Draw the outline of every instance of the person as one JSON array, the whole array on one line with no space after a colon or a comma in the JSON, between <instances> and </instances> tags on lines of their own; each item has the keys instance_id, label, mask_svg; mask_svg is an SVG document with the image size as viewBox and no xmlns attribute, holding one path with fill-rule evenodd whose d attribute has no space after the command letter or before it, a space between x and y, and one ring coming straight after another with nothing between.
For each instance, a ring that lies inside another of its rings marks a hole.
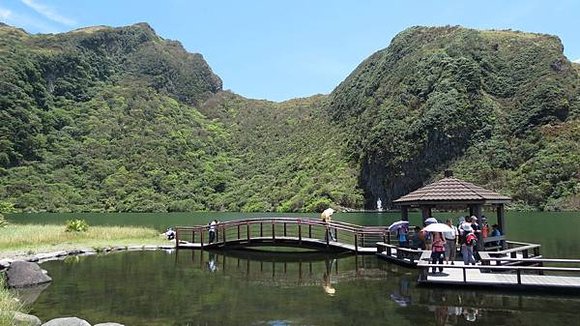
<instances>
[{"instance_id":1,"label":"person","mask_svg":"<svg viewBox=\"0 0 580 326\"><path fill-rule=\"evenodd\" d=\"M470 220L474 235L476 237L477 241L474 246L473 249L473 254L475 259L479 261L480 259L479 252L480 250L481 252L483 243L481 225L476 221L478 221L477 216L473 215Z\"/></svg>"},{"instance_id":2,"label":"person","mask_svg":"<svg viewBox=\"0 0 580 326\"><path fill-rule=\"evenodd\" d=\"M432 252L431 254L432 264L443 264L444 259L445 255L445 244L446 242L441 232L432 232ZM434 266L432 269L432 273L436 273L436 269ZM443 272L443 267L439 267L439 272Z\"/></svg>"},{"instance_id":3,"label":"person","mask_svg":"<svg viewBox=\"0 0 580 326\"><path fill-rule=\"evenodd\" d=\"M444 233L446 247L445 245L445 261L448 265L450 261L453 266L456 256L456 248L459 232L456 226L452 224L452 220L447 218L446 223L452 230Z\"/></svg>"},{"instance_id":4,"label":"person","mask_svg":"<svg viewBox=\"0 0 580 326\"><path fill-rule=\"evenodd\" d=\"M501 236L501 232L499 229L499 228L498 224L493 224L492 227L492 231L490 235L490 237L496 237ZM499 246L503 244L499 241L493 243L494 246Z\"/></svg>"},{"instance_id":5,"label":"person","mask_svg":"<svg viewBox=\"0 0 580 326\"><path fill-rule=\"evenodd\" d=\"M216 220L214 220L209 223L209 242L210 244L214 242L216 240L217 234L217 227L218 221Z\"/></svg>"},{"instance_id":6,"label":"person","mask_svg":"<svg viewBox=\"0 0 580 326\"><path fill-rule=\"evenodd\" d=\"M485 216L486 215L482 215L481 220L481 229L482 239L484 239L488 237L489 233L489 225Z\"/></svg>"},{"instance_id":7,"label":"person","mask_svg":"<svg viewBox=\"0 0 580 326\"><path fill-rule=\"evenodd\" d=\"M424 249L424 243L422 238L421 237L421 230L419 226L415 226L414 231L414 233L411 240L411 245L413 249Z\"/></svg>"},{"instance_id":8,"label":"person","mask_svg":"<svg viewBox=\"0 0 580 326\"><path fill-rule=\"evenodd\" d=\"M408 247L408 228L407 226L403 226L397 230L397 236L399 243L399 247Z\"/></svg>"},{"instance_id":9,"label":"person","mask_svg":"<svg viewBox=\"0 0 580 326\"><path fill-rule=\"evenodd\" d=\"M464 223L461 230L464 235L462 238L463 243L461 243L461 251L463 258L464 265L468 265L471 264L475 265L476 263L473 253L473 249L477 239L475 235L472 227L468 224Z\"/></svg>"},{"instance_id":10,"label":"person","mask_svg":"<svg viewBox=\"0 0 580 326\"><path fill-rule=\"evenodd\" d=\"M167 238L167 240L171 240L175 239L175 234L176 236L175 230L174 232L173 228L169 227L169 229L168 227L165 233L164 233Z\"/></svg>"},{"instance_id":11,"label":"person","mask_svg":"<svg viewBox=\"0 0 580 326\"><path fill-rule=\"evenodd\" d=\"M325 224L326 222L326 229L325 240L327 240L330 238L331 241L336 241L336 239L330 226L331 221L333 213L336 211L332 208L328 208L322 212L321 215L321 219Z\"/></svg>"}]
</instances>

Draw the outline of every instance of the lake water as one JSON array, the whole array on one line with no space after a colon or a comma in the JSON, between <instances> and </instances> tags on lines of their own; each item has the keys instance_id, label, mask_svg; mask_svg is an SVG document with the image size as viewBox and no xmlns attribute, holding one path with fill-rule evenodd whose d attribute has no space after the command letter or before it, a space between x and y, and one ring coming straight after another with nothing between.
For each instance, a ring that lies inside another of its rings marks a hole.
<instances>
[{"instance_id":1,"label":"lake water","mask_svg":"<svg viewBox=\"0 0 580 326\"><path fill-rule=\"evenodd\" d=\"M94 324L109 320L131 325L445 325L485 324L490 325L539 325L569 323L577 319L580 296L501 292L484 290L425 288L416 286L417 271L388 263L373 256L336 256L318 253L299 253L272 254L261 252L216 252L181 250L175 251L122 252L86 257L69 257L63 261L50 261L42 264L54 281L38 295L30 310L43 320L63 316L79 316ZM544 256L579 258L576 231L580 229L579 213L507 213L509 239L542 243ZM215 218L222 220L246 217L270 216L274 214L195 213L190 214L85 214L11 215L9 220L24 223L43 221L60 224L73 217L85 218L91 224L147 225L162 230L169 225L204 224ZM345 213L336 215L336 219L364 225L387 225L399 218L397 214ZM280 214L286 216L316 217L315 214ZM419 217L412 214L411 222L418 223Z\"/></svg>"}]
</instances>

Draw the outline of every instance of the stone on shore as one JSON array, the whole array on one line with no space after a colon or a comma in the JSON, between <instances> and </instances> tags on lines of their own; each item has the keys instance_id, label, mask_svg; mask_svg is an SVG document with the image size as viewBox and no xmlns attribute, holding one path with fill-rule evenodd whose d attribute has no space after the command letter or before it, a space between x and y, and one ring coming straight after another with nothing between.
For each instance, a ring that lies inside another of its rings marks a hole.
<instances>
[{"instance_id":1,"label":"stone on shore","mask_svg":"<svg viewBox=\"0 0 580 326\"><path fill-rule=\"evenodd\" d=\"M10 266L6 272L7 284L8 288L17 288L33 286L50 282L52 281L51 277L50 277L42 270L38 264L32 262L22 261L14 261Z\"/></svg>"},{"instance_id":2,"label":"stone on shore","mask_svg":"<svg viewBox=\"0 0 580 326\"><path fill-rule=\"evenodd\" d=\"M14 312L14 316L12 321L12 325L17 326L39 326L41 325L41 321L37 316L26 314L19 312Z\"/></svg>"},{"instance_id":3,"label":"stone on shore","mask_svg":"<svg viewBox=\"0 0 580 326\"><path fill-rule=\"evenodd\" d=\"M41 325L44 326L90 326L92 325L85 320L84 320L77 317L65 317L61 318L56 318L49 321Z\"/></svg>"}]
</instances>

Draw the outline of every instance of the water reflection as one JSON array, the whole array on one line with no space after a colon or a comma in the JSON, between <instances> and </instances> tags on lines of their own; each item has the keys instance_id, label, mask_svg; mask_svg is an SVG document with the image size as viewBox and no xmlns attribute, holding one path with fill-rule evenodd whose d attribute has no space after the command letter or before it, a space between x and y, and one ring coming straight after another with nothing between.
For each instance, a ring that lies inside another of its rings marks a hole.
<instances>
[{"instance_id":1,"label":"water reflection","mask_svg":"<svg viewBox=\"0 0 580 326\"><path fill-rule=\"evenodd\" d=\"M466 323L539 325L576 317L580 299L575 297L506 293L481 290L474 291L437 288L421 288L416 286L417 271L391 264L371 256L335 255L315 252L299 253L280 252L275 254L256 251L200 251L180 250L176 252L124 252L79 258L74 264L54 261L41 264L53 278L53 282L41 293L31 307L31 312L46 320L60 316L75 315L94 323L113 320L128 325L258 325L272 324L299 325L382 325L392 323L399 325L461 325ZM207 313L207 311L225 311L229 313Z\"/></svg>"},{"instance_id":2,"label":"water reflection","mask_svg":"<svg viewBox=\"0 0 580 326\"><path fill-rule=\"evenodd\" d=\"M335 257L331 259L329 258L328 257L325 261L326 269L323 276L323 282L322 286L324 290L324 292L330 296L334 296L337 290L333 287L332 282L332 268L336 261Z\"/></svg>"}]
</instances>

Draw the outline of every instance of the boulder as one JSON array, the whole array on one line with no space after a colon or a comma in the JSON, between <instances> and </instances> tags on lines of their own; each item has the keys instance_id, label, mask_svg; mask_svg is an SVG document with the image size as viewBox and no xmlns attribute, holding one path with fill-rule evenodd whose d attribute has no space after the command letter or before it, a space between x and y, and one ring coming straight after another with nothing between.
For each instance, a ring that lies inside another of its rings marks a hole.
<instances>
[{"instance_id":1,"label":"boulder","mask_svg":"<svg viewBox=\"0 0 580 326\"><path fill-rule=\"evenodd\" d=\"M42 270L38 264L32 262L20 261L14 261L10 266L6 272L7 284L8 288L18 288L32 286L47 283L53 280Z\"/></svg>"},{"instance_id":2,"label":"boulder","mask_svg":"<svg viewBox=\"0 0 580 326\"><path fill-rule=\"evenodd\" d=\"M41 321L37 316L26 314L19 312L15 312L14 315L11 326L12 325L17 326L37 326L41 325Z\"/></svg>"},{"instance_id":3,"label":"boulder","mask_svg":"<svg viewBox=\"0 0 580 326\"><path fill-rule=\"evenodd\" d=\"M44 290L50 286L50 283L46 283L27 287L19 288L14 289L11 291L18 300L23 304L28 306L33 304Z\"/></svg>"},{"instance_id":4,"label":"boulder","mask_svg":"<svg viewBox=\"0 0 580 326\"><path fill-rule=\"evenodd\" d=\"M65 317L61 318L56 318L49 321L41 325L44 326L92 326L85 320L81 319L77 317Z\"/></svg>"}]
</instances>

